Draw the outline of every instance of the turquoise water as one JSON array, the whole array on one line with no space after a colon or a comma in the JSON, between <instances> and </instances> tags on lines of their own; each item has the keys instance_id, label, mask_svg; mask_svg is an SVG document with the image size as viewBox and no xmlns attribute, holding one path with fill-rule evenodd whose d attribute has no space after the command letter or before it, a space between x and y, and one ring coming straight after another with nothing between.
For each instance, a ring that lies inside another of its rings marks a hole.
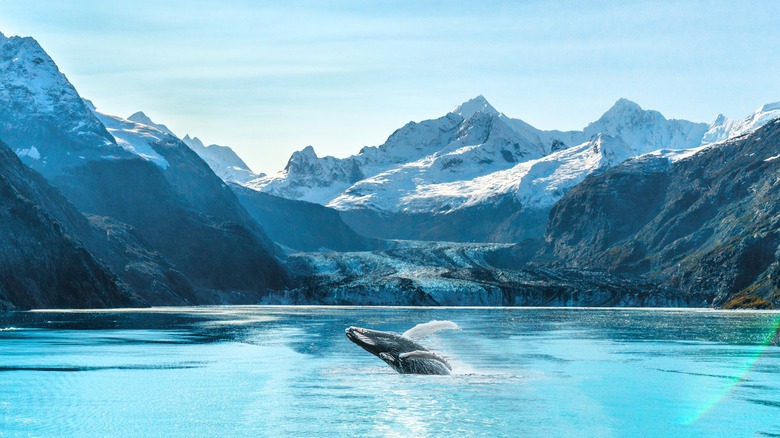
<instances>
[{"instance_id":1,"label":"turquoise water","mask_svg":"<svg viewBox=\"0 0 780 438\"><path fill-rule=\"evenodd\" d=\"M780 436L780 351L777 332L780 313L664 310L510 309L435 309L288 307L211 307L112 312L39 312L0 314L0 436L602 436ZM400 332L431 319L455 321L463 330L443 332L421 343L449 358L455 371L451 376L401 375L347 340L343 329L352 325Z\"/></svg>"}]
</instances>

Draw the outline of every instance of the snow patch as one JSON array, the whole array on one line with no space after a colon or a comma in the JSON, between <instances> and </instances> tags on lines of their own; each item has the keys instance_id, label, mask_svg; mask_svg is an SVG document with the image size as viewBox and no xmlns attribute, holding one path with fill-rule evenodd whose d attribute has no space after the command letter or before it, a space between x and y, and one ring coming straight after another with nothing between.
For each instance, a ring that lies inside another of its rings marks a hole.
<instances>
[{"instance_id":1,"label":"snow patch","mask_svg":"<svg viewBox=\"0 0 780 438\"><path fill-rule=\"evenodd\" d=\"M21 158L22 157L28 157L32 159L39 160L41 157L40 153L36 147L34 146L29 147L31 148L25 149L18 149L15 151L17 155Z\"/></svg>"},{"instance_id":2,"label":"snow patch","mask_svg":"<svg viewBox=\"0 0 780 438\"><path fill-rule=\"evenodd\" d=\"M167 169L169 165L168 161L155 151L152 144L166 139L167 134L155 128L128 120L120 117L107 114L95 109L94 113L103 124L111 135L115 138L117 144L126 150L144 159L153 163L163 169Z\"/></svg>"}]
</instances>

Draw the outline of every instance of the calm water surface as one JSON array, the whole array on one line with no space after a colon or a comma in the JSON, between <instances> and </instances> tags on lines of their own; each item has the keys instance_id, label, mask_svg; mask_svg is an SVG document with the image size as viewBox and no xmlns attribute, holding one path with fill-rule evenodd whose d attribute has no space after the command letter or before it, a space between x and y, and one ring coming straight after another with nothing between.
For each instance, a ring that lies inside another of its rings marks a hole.
<instances>
[{"instance_id":1,"label":"calm water surface","mask_svg":"<svg viewBox=\"0 0 780 438\"><path fill-rule=\"evenodd\" d=\"M780 436L780 313L667 310L509 309L436 309L288 307L211 307L99 312L32 312L0 314L0 436L602 436ZM434 319L452 320L463 330L443 332L421 343L451 359L454 376L402 376L346 339L344 329L351 325L402 332L416 324Z\"/></svg>"}]
</instances>

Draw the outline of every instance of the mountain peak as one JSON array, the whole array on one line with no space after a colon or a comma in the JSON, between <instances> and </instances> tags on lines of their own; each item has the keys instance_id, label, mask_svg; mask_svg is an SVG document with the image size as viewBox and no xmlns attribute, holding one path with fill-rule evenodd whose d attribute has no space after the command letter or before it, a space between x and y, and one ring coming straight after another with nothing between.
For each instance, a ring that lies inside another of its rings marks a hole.
<instances>
[{"instance_id":1,"label":"mountain peak","mask_svg":"<svg viewBox=\"0 0 780 438\"><path fill-rule=\"evenodd\" d=\"M764 105L756 112L763 113L764 113L772 111L776 111L780 110L780 101L772 103L769 103Z\"/></svg>"},{"instance_id":2,"label":"mountain peak","mask_svg":"<svg viewBox=\"0 0 780 438\"><path fill-rule=\"evenodd\" d=\"M148 120L150 120L143 111L137 111L137 112L133 114L128 117L128 120L133 120L133 118L142 118Z\"/></svg>"},{"instance_id":3,"label":"mountain peak","mask_svg":"<svg viewBox=\"0 0 780 438\"><path fill-rule=\"evenodd\" d=\"M624 98L619 98L615 103L608 112L614 111L627 112L638 112L643 110L638 104L628 99Z\"/></svg>"},{"instance_id":4,"label":"mountain peak","mask_svg":"<svg viewBox=\"0 0 780 438\"><path fill-rule=\"evenodd\" d=\"M166 126L162 124L158 124L154 122L142 111L139 111L128 117L128 120L145 125L155 128L167 134L171 135L175 137L175 134Z\"/></svg>"},{"instance_id":5,"label":"mountain peak","mask_svg":"<svg viewBox=\"0 0 780 438\"><path fill-rule=\"evenodd\" d=\"M605 125L623 125L632 121L649 117L654 118L664 118L661 114L655 111L642 109L639 105L632 101L624 98L620 98L596 122L592 122L586 129L599 127L599 129L604 129Z\"/></svg>"},{"instance_id":6,"label":"mountain peak","mask_svg":"<svg viewBox=\"0 0 780 438\"><path fill-rule=\"evenodd\" d=\"M15 148L29 149L34 145L42 156L50 159L33 163L39 171L52 172L72 164L76 156L91 159L113 154L120 157L124 150L118 148L113 138L54 62L36 40L30 37L15 37L1 39L2 47L0 51L0 88L6 91L0 97L0 123L4 140L13 144ZM56 133L67 133L69 141L63 141Z\"/></svg>"},{"instance_id":7,"label":"mountain peak","mask_svg":"<svg viewBox=\"0 0 780 438\"><path fill-rule=\"evenodd\" d=\"M7 38L5 36L1 31L0 33L0 41L6 40Z\"/></svg>"},{"instance_id":8,"label":"mountain peak","mask_svg":"<svg viewBox=\"0 0 780 438\"><path fill-rule=\"evenodd\" d=\"M309 145L303 149L299 152L303 155L309 156L313 158L317 158L317 156L313 146Z\"/></svg>"},{"instance_id":9,"label":"mountain peak","mask_svg":"<svg viewBox=\"0 0 780 438\"><path fill-rule=\"evenodd\" d=\"M465 119L469 118L475 114L480 112L492 115L499 115L498 111L491 105L484 96L479 95L474 98L467 101L455 107L451 112L459 115Z\"/></svg>"},{"instance_id":10,"label":"mountain peak","mask_svg":"<svg viewBox=\"0 0 780 438\"><path fill-rule=\"evenodd\" d=\"M206 152L206 148L202 141L196 136L190 137L188 133L182 140L187 146L196 151L199 155Z\"/></svg>"}]
</instances>

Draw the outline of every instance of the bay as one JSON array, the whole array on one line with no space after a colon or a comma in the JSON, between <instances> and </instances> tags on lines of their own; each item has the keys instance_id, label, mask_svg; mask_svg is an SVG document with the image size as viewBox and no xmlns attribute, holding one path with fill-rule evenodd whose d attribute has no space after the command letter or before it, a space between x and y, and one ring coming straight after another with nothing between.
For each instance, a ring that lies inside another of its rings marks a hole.
<instances>
[{"instance_id":1,"label":"bay","mask_svg":"<svg viewBox=\"0 0 780 438\"><path fill-rule=\"evenodd\" d=\"M608 436L780 436L780 313L663 309L477 308L400 308L228 306L132 310L19 312L0 314L0 436ZM354 326L402 332L416 324L436 319L456 322L463 330L441 332L421 343L448 358L454 367L452 376L401 375L348 340L344 328Z\"/></svg>"}]
</instances>

